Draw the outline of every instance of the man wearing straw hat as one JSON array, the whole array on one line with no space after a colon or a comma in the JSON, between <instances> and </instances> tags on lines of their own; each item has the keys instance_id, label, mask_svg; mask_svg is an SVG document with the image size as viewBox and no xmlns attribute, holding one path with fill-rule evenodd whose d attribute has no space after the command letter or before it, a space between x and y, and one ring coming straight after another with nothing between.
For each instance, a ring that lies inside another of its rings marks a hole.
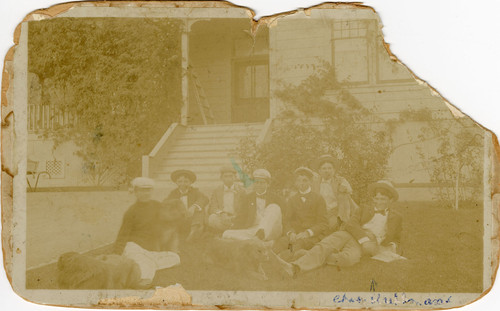
<instances>
[{"instance_id":1,"label":"man wearing straw hat","mask_svg":"<svg viewBox=\"0 0 500 311\"><path fill-rule=\"evenodd\" d=\"M284 206L283 201L277 196L269 192L269 187L271 175L266 169L258 169L253 172L254 190L243 198L242 203L235 217L233 228L224 232L222 236L224 238L239 240L248 240L256 237L262 240L267 241L273 240L282 235L282 214L281 210Z\"/></svg>"},{"instance_id":2,"label":"man wearing straw hat","mask_svg":"<svg viewBox=\"0 0 500 311\"><path fill-rule=\"evenodd\" d=\"M168 200L176 199L181 200L185 209L185 217L181 227L181 239L194 240L201 237L202 232L205 219L205 209L208 204L209 200L201 191L196 188L192 187L192 185L196 180L196 174L190 170L184 169L180 169L171 173L171 179L178 187L172 190L164 201L165 204Z\"/></svg>"}]
</instances>

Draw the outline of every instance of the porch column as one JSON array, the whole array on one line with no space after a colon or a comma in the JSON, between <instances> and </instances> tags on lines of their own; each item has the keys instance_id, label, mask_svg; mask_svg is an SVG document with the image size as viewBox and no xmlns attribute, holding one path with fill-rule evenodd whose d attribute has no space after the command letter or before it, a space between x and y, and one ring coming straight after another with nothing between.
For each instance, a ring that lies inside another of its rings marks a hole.
<instances>
[{"instance_id":1,"label":"porch column","mask_svg":"<svg viewBox=\"0 0 500 311\"><path fill-rule=\"evenodd\" d=\"M188 124L189 106L189 78L187 73L189 62L188 64L189 52L189 22L187 18L184 21L183 29L181 37L181 46L182 60L181 64L182 68L182 81L181 85L182 89L182 93L183 105L181 109L181 124L185 126Z\"/></svg>"}]
</instances>

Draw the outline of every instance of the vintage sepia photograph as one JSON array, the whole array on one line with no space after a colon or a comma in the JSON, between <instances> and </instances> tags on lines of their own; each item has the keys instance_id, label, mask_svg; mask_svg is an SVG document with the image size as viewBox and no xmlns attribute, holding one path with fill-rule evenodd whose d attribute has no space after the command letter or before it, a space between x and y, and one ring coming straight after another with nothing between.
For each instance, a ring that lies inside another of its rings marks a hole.
<instances>
[{"instance_id":1,"label":"vintage sepia photograph","mask_svg":"<svg viewBox=\"0 0 500 311\"><path fill-rule=\"evenodd\" d=\"M15 85L25 87L14 91L17 143L13 156L23 158L14 181L14 220L21 224L12 233L18 253L11 265L14 283L37 302L82 306L114 304L108 299L133 296L149 297L158 288L173 287L188 291L195 305L266 306L294 307L297 294L299 307L349 307L438 308L460 306L475 300L493 284L497 251L491 239L498 229L490 217L495 210L491 195L499 191L496 137L447 102L392 55L383 41L380 17L369 7L345 4L328 4L254 22L248 10L225 3L195 2L188 8L168 2L140 6L79 4L48 14L35 14L22 25L14 61Z\"/></svg>"}]
</instances>

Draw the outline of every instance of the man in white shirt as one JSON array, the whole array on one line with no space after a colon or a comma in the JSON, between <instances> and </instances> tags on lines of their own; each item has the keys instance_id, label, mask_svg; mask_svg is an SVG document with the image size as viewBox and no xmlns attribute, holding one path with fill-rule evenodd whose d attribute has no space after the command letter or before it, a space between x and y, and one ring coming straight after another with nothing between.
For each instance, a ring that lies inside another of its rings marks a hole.
<instances>
[{"instance_id":1,"label":"man in white shirt","mask_svg":"<svg viewBox=\"0 0 500 311\"><path fill-rule=\"evenodd\" d=\"M232 227L234 218L240 206L242 197L245 195L245 191L236 181L236 170L231 166L223 166L220 170L220 176L222 184L215 189L214 190L211 197L208 209L207 220L208 227L215 232L220 233Z\"/></svg>"},{"instance_id":2,"label":"man in white shirt","mask_svg":"<svg viewBox=\"0 0 500 311\"><path fill-rule=\"evenodd\" d=\"M248 194L242 199L242 203L236 214L233 224L233 229L224 231L222 237L225 238L239 240L245 240L257 238L266 241L273 240L281 236L283 228L282 225L282 210L285 204L282 199L269 191L269 187L271 175L266 169L256 169L253 174L254 183L252 192Z\"/></svg>"},{"instance_id":3,"label":"man in white shirt","mask_svg":"<svg viewBox=\"0 0 500 311\"><path fill-rule=\"evenodd\" d=\"M352 189L348 181L343 177L338 174L338 159L337 159L330 155L321 155L316 161L316 168L319 174L315 179L312 185L312 190L320 194L325 200L330 232L336 231L342 223L347 222L350 218L352 213L357 207L356 203L351 199Z\"/></svg>"}]
</instances>

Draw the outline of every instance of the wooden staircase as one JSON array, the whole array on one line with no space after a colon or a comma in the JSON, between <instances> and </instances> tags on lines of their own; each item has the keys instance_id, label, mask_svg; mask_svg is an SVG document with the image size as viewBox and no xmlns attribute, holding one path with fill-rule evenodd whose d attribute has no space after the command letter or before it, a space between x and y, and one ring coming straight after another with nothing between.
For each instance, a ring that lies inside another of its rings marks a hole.
<instances>
[{"instance_id":1,"label":"wooden staircase","mask_svg":"<svg viewBox=\"0 0 500 311\"><path fill-rule=\"evenodd\" d=\"M220 181L220 175L219 170L222 165L231 165L231 160L234 159L238 165L241 165L237 150L241 139L245 137L250 137L257 138L260 134L264 127L264 123L252 123L250 124L229 124L207 125L197 125L182 127L166 148L160 152L155 157L154 167L151 167L149 176L156 180L158 188L173 188L174 184L170 179L170 174L177 169L191 169L197 176L197 180L194 186L204 190L210 190L217 186Z\"/></svg>"}]
</instances>

